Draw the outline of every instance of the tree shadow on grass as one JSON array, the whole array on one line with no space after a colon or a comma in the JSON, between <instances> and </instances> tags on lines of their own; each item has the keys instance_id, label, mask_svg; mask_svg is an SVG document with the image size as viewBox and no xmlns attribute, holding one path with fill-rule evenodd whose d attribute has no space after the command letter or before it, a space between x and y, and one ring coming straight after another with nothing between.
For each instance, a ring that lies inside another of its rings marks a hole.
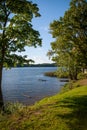
<instances>
[{"instance_id":1,"label":"tree shadow on grass","mask_svg":"<svg viewBox=\"0 0 87 130\"><path fill-rule=\"evenodd\" d=\"M60 107L63 108L70 108L71 111L69 112L62 113L57 115L57 116L62 118L62 119L66 120L67 125L69 126L70 130L87 130L87 96L79 96L81 97L76 96L78 97L74 97L70 98L72 97L68 98L70 97L64 99L64 100L60 102Z\"/></svg>"}]
</instances>

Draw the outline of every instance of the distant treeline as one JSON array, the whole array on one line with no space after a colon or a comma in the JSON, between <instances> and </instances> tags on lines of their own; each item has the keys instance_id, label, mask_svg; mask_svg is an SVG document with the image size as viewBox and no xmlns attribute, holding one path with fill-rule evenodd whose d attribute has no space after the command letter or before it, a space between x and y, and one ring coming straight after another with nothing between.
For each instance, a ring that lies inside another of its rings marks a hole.
<instances>
[{"instance_id":1,"label":"distant treeline","mask_svg":"<svg viewBox=\"0 0 87 130\"><path fill-rule=\"evenodd\" d=\"M22 66L18 64L17 67L56 67L56 64L54 63L44 63L42 64L26 64L22 65Z\"/></svg>"}]
</instances>

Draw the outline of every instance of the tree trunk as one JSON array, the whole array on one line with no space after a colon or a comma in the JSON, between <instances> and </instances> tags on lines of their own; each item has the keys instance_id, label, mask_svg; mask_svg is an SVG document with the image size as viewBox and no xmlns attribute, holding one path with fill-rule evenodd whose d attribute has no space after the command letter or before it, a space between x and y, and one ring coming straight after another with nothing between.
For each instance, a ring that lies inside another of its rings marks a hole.
<instances>
[{"instance_id":1,"label":"tree trunk","mask_svg":"<svg viewBox=\"0 0 87 130\"><path fill-rule=\"evenodd\" d=\"M3 107L4 103L3 101L2 88L2 70L3 68L1 64L0 69L0 108Z\"/></svg>"}]
</instances>

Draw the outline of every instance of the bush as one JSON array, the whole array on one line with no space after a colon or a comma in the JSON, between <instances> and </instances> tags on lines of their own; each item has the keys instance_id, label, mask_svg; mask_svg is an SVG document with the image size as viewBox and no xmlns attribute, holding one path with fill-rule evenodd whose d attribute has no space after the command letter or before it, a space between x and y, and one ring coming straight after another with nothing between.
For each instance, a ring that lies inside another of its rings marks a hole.
<instances>
[{"instance_id":1,"label":"bush","mask_svg":"<svg viewBox=\"0 0 87 130\"><path fill-rule=\"evenodd\" d=\"M68 78L69 76L68 72L67 71L63 71L59 70L56 72L57 77L60 78Z\"/></svg>"},{"instance_id":2,"label":"bush","mask_svg":"<svg viewBox=\"0 0 87 130\"><path fill-rule=\"evenodd\" d=\"M53 77L57 77L56 72L46 72L44 75L46 76Z\"/></svg>"},{"instance_id":3,"label":"bush","mask_svg":"<svg viewBox=\"0 0 87 130\"><path fill-rule=\"evenodd\" d=\"M8 103L4 105L4 112L7 114L11 114L19 111L19 112L23 110L24 106L22 104L18 103Z\"/></svg>"},{"instance_id":4,"label":"bush","mask_svg":"<svg viewBox=\"0 0 87 130\"><path fill-rule=\"evenodd\" d=\"M78 74L77 78L79 79L83 79L87 78L87 73L82 73L82 72Z\"/></svg>"}]
</instances>

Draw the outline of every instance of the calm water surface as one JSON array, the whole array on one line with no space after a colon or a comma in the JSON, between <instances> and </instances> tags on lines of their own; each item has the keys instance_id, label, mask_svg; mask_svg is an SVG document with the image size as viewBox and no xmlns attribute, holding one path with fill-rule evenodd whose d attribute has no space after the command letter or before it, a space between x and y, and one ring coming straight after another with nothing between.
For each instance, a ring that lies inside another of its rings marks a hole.
<instances>
[{"instance_id":1,"label":"calm water surface","mask_svg":"<svg viewBox=\"0 0 87 130\"><path fill-rule=\"evenodd\" d=\"M56 67L26 67L24 68L13 68L9 70L3 70L3 79L2 84L3 92L4 102L19 102L25 104L29 104L27 105L33 104L37 101L45 97L50 96L56 94L60 90L61 86L63 86L64 83L59 81L59 79L50 77L44 76L44 73L47 72L56 70Z\"/></svg>"}]
</instances>

